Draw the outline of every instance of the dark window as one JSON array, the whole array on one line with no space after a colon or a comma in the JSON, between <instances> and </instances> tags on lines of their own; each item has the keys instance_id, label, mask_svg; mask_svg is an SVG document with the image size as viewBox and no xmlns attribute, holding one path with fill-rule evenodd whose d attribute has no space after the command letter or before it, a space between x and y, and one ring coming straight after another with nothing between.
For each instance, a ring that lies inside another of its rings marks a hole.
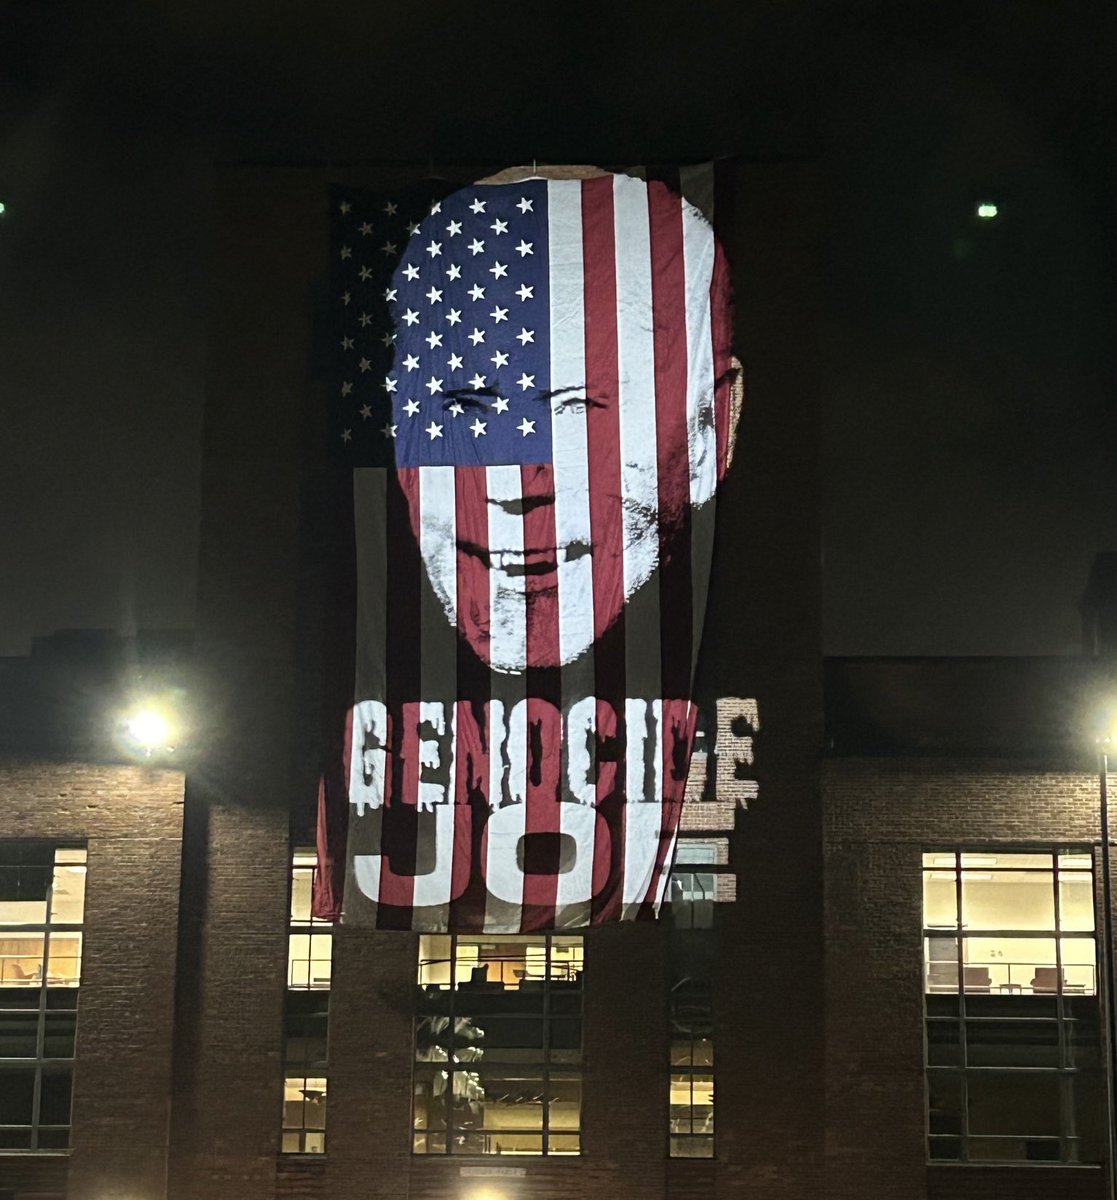
<instances>
[{"instance_id":1,"label":"dark window","mask_svg":"<svg viewBox=\"0 0 1117 1200\"><path fill-rule=\"evenodd\" d=\"M283 1117L281 1151L285 1153L316 1154L325 1153L327 1081L327 1054L332 945L332 924L313 916L311 903L316 869L316 856L313 850L297 849L292 858L287 990L285 1001L285 1056Z\"/></svg>"},{"instance_id":2,"label":"dark window","mask_svg":"<svg viewBox=\"0 0 1117 1200\"><path fill-rule=\"evenodd\" d=\"M416 1011L413 1151L419 1154L580 1154L583 945L580 936L425 935L421 938Z\"/></svg>"},{"instance_id":3,"label":"dark window","mask_svg":"<svg viewBox=\"0 0 1117 1200\"><path fill-rule=\"evenodd\" d=\"M923 855L924 973L929 1156L933 1161L1100 1162L1103 1156L1104 1079L1101 1073L1092 858L1089 851L1051 851L951 850Z\"/></svg>"},{"instance_id":4,"label":"dark window","mask_svg":"<svg viewBox=\"0 0 1117 1200\"><path fill-rule=\"evenodd\" d=\"M86 850L29 842L0 842L0 1149L41 1151L66 1149L69 1144L71 1091L81 959L86 867Z\"/></svg>"}]
</instances>

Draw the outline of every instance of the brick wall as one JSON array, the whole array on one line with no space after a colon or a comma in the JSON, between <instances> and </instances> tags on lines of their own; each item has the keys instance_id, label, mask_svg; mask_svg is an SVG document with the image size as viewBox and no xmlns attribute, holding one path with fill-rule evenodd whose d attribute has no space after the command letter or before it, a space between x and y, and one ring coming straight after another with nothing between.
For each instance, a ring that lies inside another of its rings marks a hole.
<instances>
[{"instance_id":1,"label":"brick wall","mask_svg":"<svg viewBox=\"0 0 1117 1200\"><path fill-rule=\"evenodd\" d=\"M585 1154L578 1160L533 1161L515 1194L527 1198L601 1192L649 1200L708 1181L719 1196L748 1191L759 1200L810 1200L821 1195L822 948L819 798L813 765L822 741L817 488L816 340L812 296L816 204L810 168L776 164L740 166L733 184L743 216L732 245L747 394L735 465L722 492L707 645L697 688L707 704L722 696L756 697L764 723L759 802L738 823L730 858L745 880L742 903L723 920L723 969L716 1006L719 1163L667 1163L663 947L658 932L631 928L594 935L587 971ZM278 816L249 816L269 802L296 807L311 795L318 764L318 699L324 673L322 569L313 569L336 533L326 522L321 413L329 401L310 369L309 320L326 275L326 172L247 170L226 171L219 189L216 292L205 444L197 657L214 700L199 840L205 862L186 916L192 992L180 1008L180 1081L176 1097L172 1196L214 1200L264 1200L279 1189L314 1188L311 1174L286 1163L276 1172L282 955L272 941L283 925ZM408 1151L414 939L342 930L338 935L331 1019L328 1153L322 1177L331 1196L439 1197L460 1192L459 1163L412 1159ZM222 1089L231 1063L238 1083Z\"/></svg>"},{"instance_id":2,"label":"brick wall","mask_svg":"<svg viewBox=\"0 0 1117 1200\"><path fill-rule=\"evenodd\" d=\"M1089 771L1021 763L934 759L834 759L824 765L826 896L827 1044L827 1157L830 1193L834 1200L890 1200L897 1196L935 1200L1045 1196L1089 1199L1101 1194L1102 1172L1088 1168L927 1167L924 1125L921 853L934 845L1097 844L1097 780Z\"/></svg>"},{"instance_id":3,"label":"brick wall","mask_svg":"<svg viewBox=\"0 0 1117 1200\"><path fill-rule=\"evenodd\" d=\"M183 776L177 772L129 766L0 759L0 837L85 841L88 851L85 927L72 1111L73 1128L67 1193L71 1200L101 1200L106 1196L162 1197L167 1168L166 1135L171 1088L173 1014L182 826ZM0 1156L0 1185L29 1193L53 1193L61 1183L63 1159L51 1155L14 1161Z\"/></svg>"}]
</instances>

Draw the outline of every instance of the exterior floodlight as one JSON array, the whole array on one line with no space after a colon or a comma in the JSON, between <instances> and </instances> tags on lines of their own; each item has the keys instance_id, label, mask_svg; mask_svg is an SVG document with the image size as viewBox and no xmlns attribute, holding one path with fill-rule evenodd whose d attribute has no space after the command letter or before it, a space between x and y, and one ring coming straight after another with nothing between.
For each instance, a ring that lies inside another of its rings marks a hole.
<instances>
[{"instance_id":1,"label":"exterior floodlight","mask_svg":"<svg viewBox=\"0 0 1117 1200\"><path fill-rule=\"evenodd\" d=\"M6 206L3 201L0 201L0 216L4 215L6 211Z\"/></svg>"},{"instance_id":2,"label":"exterior floodlight","mask_svg":"<svg viewBox=\"0 0 1117 1200\"><path fill-rule=\"evenodd\" d=\"M980 219L986 220L990 220L997 217L998 213L998 208L996 204L989 202L982 202L977 205L976 214Z\"/></svg>"},{"instance_id":3,"label":"exterior floodlight","mask_svg":"<svg viewBox=\"0 0 1117 1200\"><path fill-rule=\"evenodd\" d=\"M121 718L119 726L119 745L131 757L149 758L173 753L175 748L173 742L177 736L176 723L166 710L149 703L130 710Z\"/></svg>"},{"instance_id":4,"label":"exterior floodlight","mask_svg":"<svg viewBox=\"0 0 1117 1200\"><path fill-rule=\"evenodd\" d=\"M131 716L128 721L128 731L139 745L149 749L154 749L167 743L169 732L169 724L163 715L153 709L144 709Z\"/></svg>"}]
</instances>

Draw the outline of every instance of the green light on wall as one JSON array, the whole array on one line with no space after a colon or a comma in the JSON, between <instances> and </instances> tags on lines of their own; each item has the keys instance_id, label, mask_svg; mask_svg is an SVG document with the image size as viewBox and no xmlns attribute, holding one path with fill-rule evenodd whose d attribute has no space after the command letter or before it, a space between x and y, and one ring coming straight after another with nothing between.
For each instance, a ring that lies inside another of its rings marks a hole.
<instances>
[{"instance_id":1,"label":"green light on wall","mask_svg":"<svg viewBox=\"0 0 1117 1200\"><path fill-rule=\"evenodd\" d=\"M998 208L996 204L989 202L982 202L977 205L976 214L979 219L986 220L992 220L998 216Z\"/></svg>"}]
</instances>

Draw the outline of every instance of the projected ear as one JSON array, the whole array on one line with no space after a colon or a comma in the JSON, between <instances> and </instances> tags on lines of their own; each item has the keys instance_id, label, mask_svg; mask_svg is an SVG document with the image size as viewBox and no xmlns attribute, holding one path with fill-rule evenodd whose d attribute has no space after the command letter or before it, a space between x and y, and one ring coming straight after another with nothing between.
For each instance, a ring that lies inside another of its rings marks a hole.
<instances>
[{"instance_id":1,"label":"projected ear","mask_svg":"<svg viewBox=\"0 0 1117 1200\"><path fill-rule=\"evenodd\" d=\"M743 366L737 356L733 354L730 361L733 374L730 396L729 427L726 460L726 471L732 466L737 436L737 431L744 400L744 389Z\"/></svg>"}]
</instances>

